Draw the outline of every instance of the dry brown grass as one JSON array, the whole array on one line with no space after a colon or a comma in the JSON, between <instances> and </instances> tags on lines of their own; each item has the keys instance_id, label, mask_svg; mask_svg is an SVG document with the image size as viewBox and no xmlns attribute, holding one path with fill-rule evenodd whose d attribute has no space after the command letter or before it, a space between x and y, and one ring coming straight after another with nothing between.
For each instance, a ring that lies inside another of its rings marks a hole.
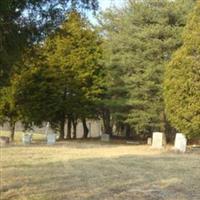
<instances>
[{"instance_id":1,"label":"dry brown grass","mask_svg":"<svg viewBox=\"0 0 200 200\"><path fill-rule=\"evenodd\" d=\"M103 144L96 142L78 142L71 142L59 143L54 146L40 145L34 144L26 147L21 145L15 145L1 148L1 199L24 200L121 200L200 200L200 153L173 154L169 152L152 150L147 146L122 145L118 144L113 145Z\"/></svg>"}]
</instances>

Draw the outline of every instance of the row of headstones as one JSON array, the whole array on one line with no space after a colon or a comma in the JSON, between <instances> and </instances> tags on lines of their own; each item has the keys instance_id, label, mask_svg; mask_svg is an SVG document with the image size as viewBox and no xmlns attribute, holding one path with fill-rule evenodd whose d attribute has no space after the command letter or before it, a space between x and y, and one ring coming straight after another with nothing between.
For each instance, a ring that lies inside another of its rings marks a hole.
<instances>
[{"instance_id":1,"label":"row of headstones","mask_svg":"<svg viewBox=\"0 0 200 200\"><path fill-rule=\"evenodd\" d=\"M32 134L30 133L24 133L22 137L22 143L25 144L31 144L32 142ZM56 142L56 134L52 133L48 133L46 138L47 140L47 144L55 144ZM0 136L0 145L6 145L10 143L10 138L6 136Z\"/></svg>"},{"instance_id":2,"label":"row of headstones","mask_svg":"<svg viewBox=\"0 0 200 200\"><path fill-rule=\"evenodd\" d=\"M154 132L152 138L148 138L147 143L148 145L152 145L152 148L159 149L164 148L166 145L166 137L164 133L160 132ZM173 149L177 151L184 152L186 151L187 144L187 140L184 134L181 133L177 133L175 137L175 140ZM101 141L105 142L109 142L110 140L110 136L107 134L102 134L101 139ZM131 143L133 143L132 141Z\"/></svg>"},{"instance_id":3,"label":"row of headstones","mask_svg":"<svg viewBox=\"0 0 200 200\"><path fill-rule=\"evenodd\" d=\"M22 138L23 145L24 144L31 144L32 142L32 134L30 133L25 133ZM46 138L47 140L47 144L52 145L50 144L55 144L56 142L56 134L52 133L48 133Z\"/></svg>"},{"instance_id":4,"label":"row of headstones","mask_svg":"<svg viewBox=\"0 0 200 200\"><path fill-rule=\"evenodd\" d=\"M148 138L147 143L147 144L152 145L152 148L156 148L158 149L162 148L166 146L166 137L164 133L158 132L154 132L152 138ZM184 152L186 151L187 145L187 140L184 134L180 133L176 133L174 145L173 149L177 151L185 153Z\"/></svg>"}]
</instances>

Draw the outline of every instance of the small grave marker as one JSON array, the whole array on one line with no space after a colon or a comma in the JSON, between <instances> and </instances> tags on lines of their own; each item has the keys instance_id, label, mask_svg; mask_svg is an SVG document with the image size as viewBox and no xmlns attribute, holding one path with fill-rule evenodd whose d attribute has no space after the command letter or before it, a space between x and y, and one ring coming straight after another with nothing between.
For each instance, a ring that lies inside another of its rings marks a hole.
<instances>
[{"instance_id":1,"label":"small grave marker","mask_svg":"<svg viewBox=\"0 0 200 200\"><path fill-rule=\"evenodd\" d=\"M48 133L47 136L47 144L52 145L56 143L56 134L52 133Z\"/></svg>"},{"instance_id":2,"label":"small grave marker","mask_svg":"<svg viewBox=\"0 0 200 200\"><path fill-rule=\"evenodd\" d=\"M23 144L31 144L32 140L32 134L30 133L24 133L24 136L23 134L22 140Z\"/></svg>"},{"instance_id":3,"label":"small grave marker","mask_svg":"<svg viewBox=\"0 0 200 200\"><path fill-rule=\"evenodd\" d=\"M186 153L187 141L187 140L184 134L180 133L176 133L175 141L174 148L176 150L184 153L185 151Z\"/></svg>"},{"instance_id":4,"label":"small grave marker","mask_svg":"<svg viewBox=\"0 0 200 200\"><path fill-rule=\"evenodd\" d=\"M150 137L148 138L147 139L147 144L150 145L152 144L152 138Z\"/></svg>"},{"instance_id":5,"label":"small grave marker","mask_svg":"<svg viewBox=\"0 0 200 200\"><path fill-rule=\"evenodd\" d=\"M1 147L3 145L9 144L9 140L10 142L9 137L4 136L0 136L0 143Z\"/></svg>"},{"instance_id":6,"label":"small grave marker","mask_svg":"<svg viewBox=\"0 0 200 200\"><path fill-rule=\"evenodd\" d=\"M109 142L110 140L110 135L108 134L102 134L101 137L101 141L105 142Z\"/></svg>"},{"instance_id":7,"label":"small grave marker","mask_svg":"<svg viewBox=\"0 0 200 200\"><path fill-rule=\"evenodd\" d=\"M159 148L157 149L163 148L166 144L166 138L164 133L160 132L154 132L153 135L152 144L152 148Z\"/></svg>"}]
</instances>

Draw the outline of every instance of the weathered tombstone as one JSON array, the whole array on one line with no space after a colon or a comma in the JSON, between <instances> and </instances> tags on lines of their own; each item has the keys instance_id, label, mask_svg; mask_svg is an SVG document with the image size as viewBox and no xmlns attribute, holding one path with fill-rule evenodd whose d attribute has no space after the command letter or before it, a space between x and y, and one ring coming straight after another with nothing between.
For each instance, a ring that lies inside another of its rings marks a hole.
<instances>
[{"instance_id":1,"label":"weathered tombstone","mask_svg":"<svg viewBox=\"0 0 200 200\"><path fill-rule=\"evenodd\" d=\"M88 137L90 137L91 139L92 135L91 122L89 122L89 130Z\"/></svg>"},{"instance_id":2,"label":"weathered tombstone","mask_svg":"<svg viewBox=\"0 0 200 200\"><path fill-rule=\"evenodd\" d=\"M24 136L23 134L22 140L23 144L31 144L32 140L32 134L30 133L24 133Z\"/></svg>"},{"instance_id":3,"label":"weathered tombstone","mask_svg":"<svg viewBox=\"0 0 200 200\"><path fill-rule=\"evenodd\" d=\"M50 124L51 123L47 122L45 130L45 134L48 134L48 132Z\"/></svg>"},{"instance_id":4,"label":"weathered tombstone","mask_svg":"<svg viewBox=\"0 0 200 200\"><path fill-rule=\"evenodd\" d=\"M152 144L152 138L150 137L148 138L147 139L147 144L150 145Z\"/></svg>"},{"instance_id":5,"label":"weathered tombstone","mask_svg":"<svg viewBox=\"0 0 200 200\"><path fill-rule=\"evenodd\" d=\"M102 134L101 137L101 141L105 142L109 142L110 140L110 135L108 134Z\"/></svg>"},{"instance_id":6,"label":"weathered tombstone","mask_svg":"<svg viewBox=\"0 0 200 200\"><path fill-rule=\"evenodd\" d=\"M56 134L52 133L48 133L50 134L47 134L47 144L51 145L56 143Z\"/></svg>"},{"instance_id":7,"label":"weathered tombstone","mask_svg":"<svg viewBox=\"0 0 200 200\"><path fill-rule=\"evenodd\" d=\"M3 145L9 144L9 137L4 136L0 136L0 143L1 147Z\"/></svg>"},{"instance_id":8,"label":"weathered tombstone","mask_svg":"<svg viewBox=\"0 0 200 200\"><path fill-rule=\"evenodd\" d=\"M160 132L153 132L152 149L153 148L159 148L157 149L163 148L166 144L166 138L164 133Z\"/></svg>"},{"instance_id":9,"label":"weathered tombstone","mask_svg":"<svg viewBox=\"0 0 200 200\"><path fill-rule=\"evenodd\" d=\"M186 150L187 144L187 140L184 134L180 133L176 133L175 141L174 148L176 150L184 153Z\"/></svg>"}]
</instances>

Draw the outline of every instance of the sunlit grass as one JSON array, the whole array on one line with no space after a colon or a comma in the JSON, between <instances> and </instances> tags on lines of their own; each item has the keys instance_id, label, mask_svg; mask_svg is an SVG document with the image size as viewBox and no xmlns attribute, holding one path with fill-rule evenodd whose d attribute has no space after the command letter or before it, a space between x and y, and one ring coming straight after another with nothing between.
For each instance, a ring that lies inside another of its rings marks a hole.
<instances>
[{"instance_id":1,"label":"sunlit grass","mask_svg":"<svg viewBox=\"0 0 200 200\"><path fill-rule=\"evenodd\" d=\"M26 147L21 145L13 145L9 147L3 147L1 150L1 199L26 200L94 200L98 199L119 200L137 199L158 200L185 200L189 199L194 200L200 200L200 195L199 191L200 185L200 154L196 153L178 154L173 154L168 152L151 150L148 146L116 145L112 145L95 142L65 142L59 143L53 146L34 144Z\"/></svg>"}]
</instances>

